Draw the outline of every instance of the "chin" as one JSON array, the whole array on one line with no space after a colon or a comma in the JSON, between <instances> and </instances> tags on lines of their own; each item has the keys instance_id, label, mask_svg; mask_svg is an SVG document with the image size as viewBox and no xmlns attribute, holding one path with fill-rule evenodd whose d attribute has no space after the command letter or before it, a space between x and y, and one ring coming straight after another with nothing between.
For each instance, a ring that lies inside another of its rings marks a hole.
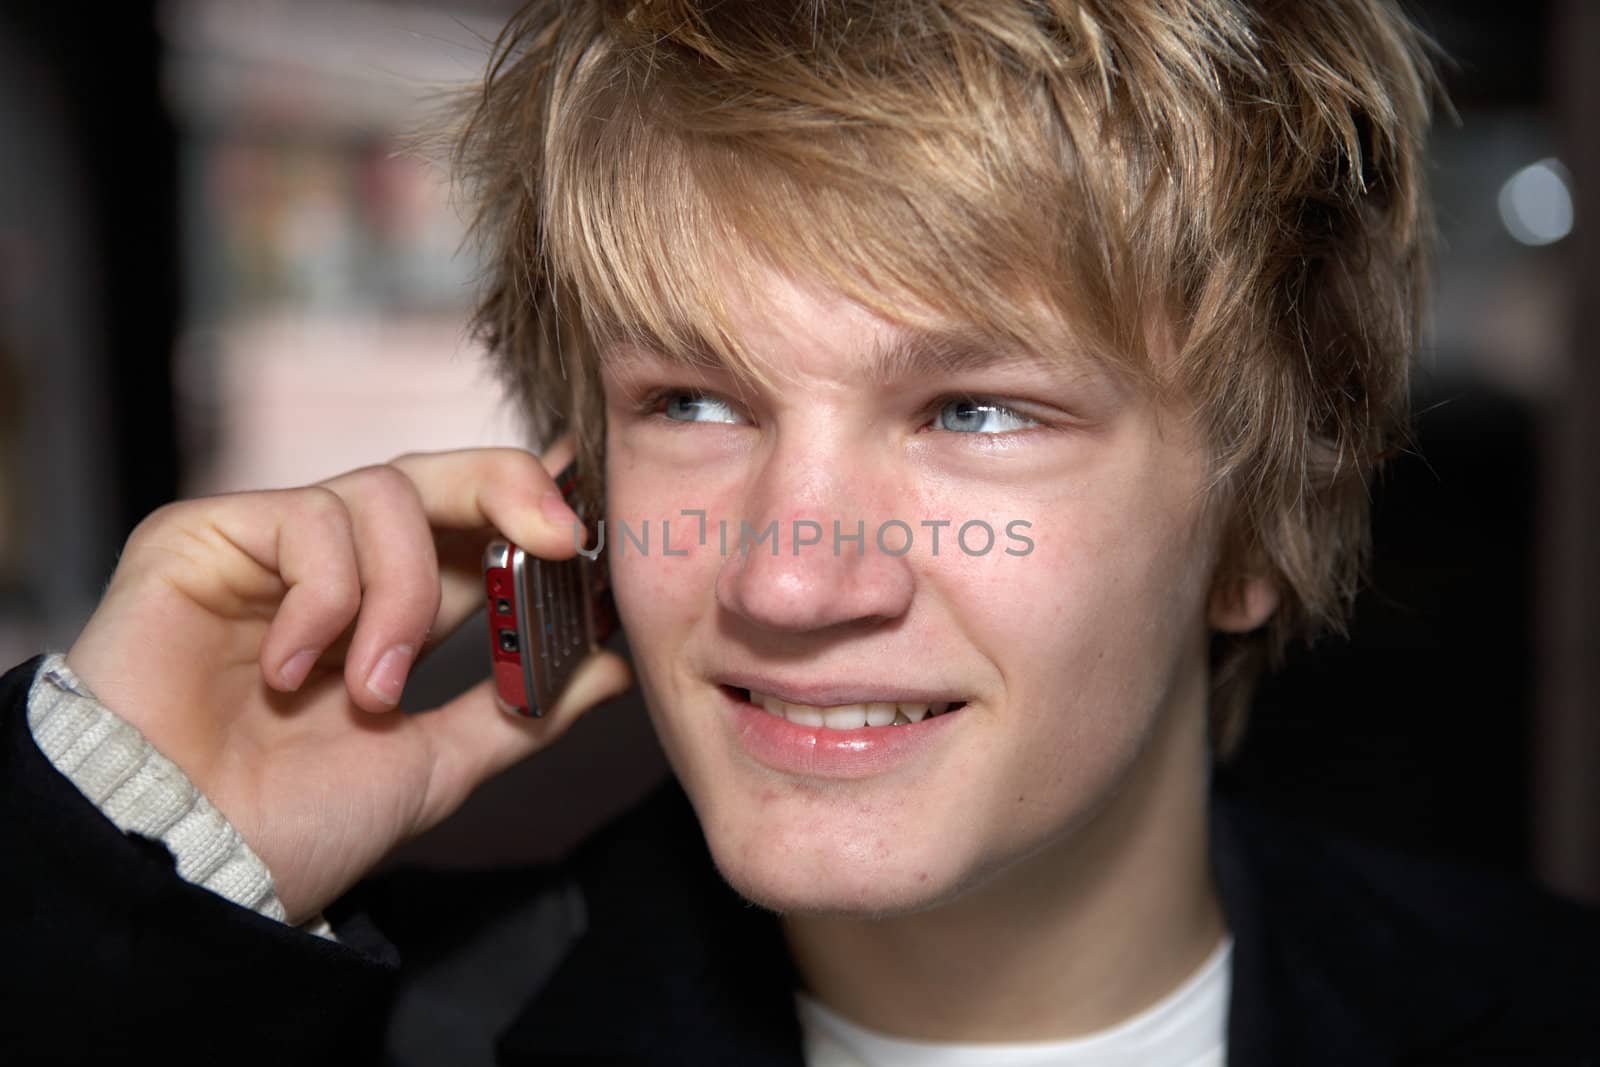
<instances>
[{"instance_id":1,"label":"chin","mask_svg":"<svg viewBox=\"0 0 1600 1067\"><path fill-rule=\"evenodd\" d=\"M737 819L703 823L712 858L725 880L745 899L779 914L814 914L870 918L909 914L931 909L957 896L969 881L951 841L908 839L881 832L854 833L848 825L776 827L763 820Z\"/></svg>"},{"instance_id":2,"label":"chin","mask_svg":"<svg viewBox=\"0 0 1600 1067\"><path fill-rule=\"evenodd\" d=\"M958 895L958 890L940 883L909 884L903 881L892 883L879 879L855 879L841 878L801 883L791 870L766 870L718 863L718 867L727 881L741 897L763 908L782 915L805 915L879 919L913 914L936 908Z\"/></svg>"}]
</instances>

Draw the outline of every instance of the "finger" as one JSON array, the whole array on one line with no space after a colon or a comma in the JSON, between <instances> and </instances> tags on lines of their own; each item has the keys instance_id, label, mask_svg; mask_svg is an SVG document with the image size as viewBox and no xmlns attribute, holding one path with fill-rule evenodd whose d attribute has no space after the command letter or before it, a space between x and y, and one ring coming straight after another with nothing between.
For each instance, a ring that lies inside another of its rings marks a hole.
<instances>
[{"instance_id":1,"label":"finger","mask_svg":"<svg viewBox=\"0 0 1600 1067\"><path fill-rule=\"evenodd\" d=\"M318 488L230 495L167 505L148 516L129 537L107 595L71 648L72 664L103 698L146 730L162 730L174 753L187 745L170 727L179 720L161 711L197 702L188 690L203 687L218 673L248 666L271 688L287 692L299 688L319 658L339 639L359 609L360 591L347 514L338 496ZM160 698L143 683L155 676L164 680ZM196 607L210 621L196 621ZM196 674L196 663L211 665Z\"/></svg>"},{"instance_id":2,"label":"finger","mask_svg":"<svg viewBox=\"0 0 1600 1067\"><path fill-rule=\"evenodd\" d=\"M503 711L496 705L493 681L479 685L444 706L415 717L434 745L434 772L424 807L429 826L453 812L480 784L554 742L588 710L627 691L634 680L626 660L608 651L599 651L581 665L566 691L547 715L538 719L525 719Z\"/></svg>"},{"instance_id":3,"label":"finger","mask_svg":"<svg viewBox=\"0 0 1600 1067\"><path fill-rule=\"evenodd\" d=\"M367 711L384 712L398 705L407 676L437 616L440 604L439 568L433 536L416 487L405 474L390 465L363 468L321 483L344 501L350 515L355 556L361 588L361 608L345 659L345 684L353 702Z\"/></svg>"},{"instance_id":4,"label":"finger","mask_svg":"<svg viewBox=\"0 0 1600 1067\"><path fill-rule=\"evenodd\" d=\"M549 471L537 456L519 449L502 448L440 453L413 453L394 460L393 464L414 482L429 520L437 529L495 529L525 550L545 559L567 559L575 555L583 530L571 508L565 504ZM553 463L561 459L553 449L549 461Z\"/></svg>"},{"instance_id":5,"label":"finger","mask_svg":"<svg viewBox=\"0 0 1600 1067\"><path fill-rule=\"evenodd\" d=\"M299 687L323 652L338 639L359 611L361 595L349 513L339 496L318 486L300 489L238 495L205 502L208 525L265 571L276 575L286 590L261 641L258 658L264 680L275 689L291 692Z\"/></svg>"},{"instance_id":6,"label":"finger","mask_svg":"<svg viewBox=\"0 0 1600 1067\"><path fill-rule=\"evenodd\" d=\"M428 520L435 527L434 538L440 584L438 609L421 648L424 653L455 630L468 619L483 610L483 552L490 539L504 536L521 543L513 533L503 533L495 522L486 521L488 511L515 509L515 503L497 504L493 498L486 504L468 499L464 492L436 501ZM530 464L530 458L552 478L569 464L577 451L571 435L563 435L536 458L519 449L496 449L403 455L390 464L394 469L428 479L417 491L419 496L439 481L458 487L485 473L498 484L518 478ZM577 519L568 511L559 511L560 521L569 522ZM561 554L546 543L545 553L548 558Z\"/></svg>"}]
</instances>

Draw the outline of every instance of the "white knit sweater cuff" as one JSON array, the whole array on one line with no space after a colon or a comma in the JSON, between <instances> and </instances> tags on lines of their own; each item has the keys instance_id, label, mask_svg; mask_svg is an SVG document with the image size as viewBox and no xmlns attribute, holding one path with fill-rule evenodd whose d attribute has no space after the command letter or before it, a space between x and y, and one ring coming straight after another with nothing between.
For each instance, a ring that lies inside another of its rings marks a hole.
<instances>
[{"instance_id":1,"label":"white knit sweater cuff","mask_svg":"<svg viewBox=\"0 0 1600 1067\"><path fill-rule=\"evenodd\" d=\"M237 904L281 922L287 918L265 863L250 849L239 833L174 763L157 751L138 729L101 704L67 665L62 655L48 656L35 678L28 697L28 721L36 745L51 763L120 829L162 842L175 857L179 876ZM318 936L337 940L325 919L320 915L300 928Z\"/></svg>"}]
</instances>

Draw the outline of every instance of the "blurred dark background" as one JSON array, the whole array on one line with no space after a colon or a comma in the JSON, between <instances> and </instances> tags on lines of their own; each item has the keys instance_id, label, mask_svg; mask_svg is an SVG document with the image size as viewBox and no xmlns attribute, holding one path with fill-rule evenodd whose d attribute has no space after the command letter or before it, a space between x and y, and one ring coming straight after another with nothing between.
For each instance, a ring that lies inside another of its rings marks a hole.
<instances>
[{"instance_id":1,"label":"blurred dark background","mask_svg":"<svg viewBox=\"0 0 1600 1067\"><path fill-rule=\"evenodd\" d=\"M176 496L299 483L408 450L518 441L517 419L498 400L463 333L473 269L441 170L423 161L414 143L447 90L476 76L509 2L350 0L132 0L95 7L12 0L0 10L0 656L9 665L42 648L64 648L94 605L128 530L146 513ZM1564 892L1600 900L1600 490L1592 465L1600 453L1600 265L1585 209L1599 202L1600 5L1578 0L1505 4L1437 0L1408 6L1454 60L1444 74L1460 120L1440 119L1431 151L1443 243L1433 341L1417 380L1418 442L1376 489L1376 565L1349 639L1324 640L1263 687L1247 744L1224 773L1229 785L1335 829L1545 881ZM585 718L570 739L482 790L457 817L399 852L396 861L495 863L552 855L666 773L641 709L632 703ZM407 702L424 705L482 674L483 631L467 627L414 679Z\"/></svg>"}]
</instances>

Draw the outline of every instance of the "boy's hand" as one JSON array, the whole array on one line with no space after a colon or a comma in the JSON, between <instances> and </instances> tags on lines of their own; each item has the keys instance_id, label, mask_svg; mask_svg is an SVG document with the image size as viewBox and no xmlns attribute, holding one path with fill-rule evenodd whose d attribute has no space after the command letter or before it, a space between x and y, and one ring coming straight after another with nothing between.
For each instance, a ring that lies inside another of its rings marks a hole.
<instances>
[{"instance_id":1,"label":"boy's hand","mask_svg":"<svg viewBox=\"0 0 1600 1067\"><path fill-rule=\"evenodd\" d=\"M512 448L410 455L306 488L230 495L172 504L153 513L132 533L104 598L66 659L101 701L134 725L214 803L267 865L292 923L322 911L397 844L445 819L483 781L552 742L588 707L625 691L632 679L624 660L605 652L583 665L561 702L541 720L520 720L498 709L488 681L436 710L411 716L394 708L414 659L483 606L482 552L497 534L546 559L574 556L574 533L550 474L571 458L564 441L540 459Z\"/></svg>"}]
</instances>

